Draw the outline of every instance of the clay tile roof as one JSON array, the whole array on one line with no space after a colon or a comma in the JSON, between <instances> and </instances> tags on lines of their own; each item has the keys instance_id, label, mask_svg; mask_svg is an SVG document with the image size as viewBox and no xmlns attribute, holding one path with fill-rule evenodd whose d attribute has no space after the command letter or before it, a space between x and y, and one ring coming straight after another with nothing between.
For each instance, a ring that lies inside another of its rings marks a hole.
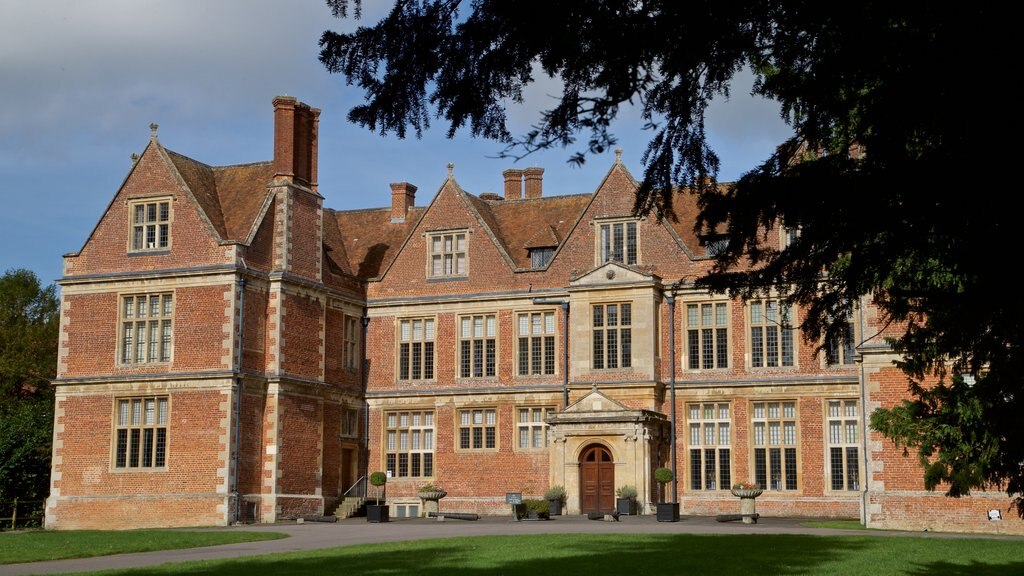
<instances>
[{"instance_id":1,"label":"clay tile roof","mask_svg":"<svg viewBox=\"0 0 1024 576\"><path fill-rule=\"evenodd\" d=\"M216 183L211 166L207 165L172 151L165 148L166 152L208 219L222 239L226 238L226 229L217 194Z\"/></svg>"},{"instance_id":2,"label":"clay tile roof","mask_svg":"<svg viewBox=\"0 0 1024 576\"><path fill-rule=\"evenodd\" d=\"M694 232L694 226L700 209L697 203L697 197L694 193L676 191L673 196L672 211L675 215L675 219L669 218L665 219L666 224L671 227L693 254L702 255L706 252L701 242L701 238ZM723 187L729 184L722 184Z\"/></svg>"},{"instance_id":3,"label":"clay tile roof","mask_svg":"<svg viewBox=\"0 0 1024 576\"><path fill-rule=\"evenodd\" d=\"M426 209L425 207L411 207L403 223L391 223L391 207L387 208L331 212L334 218L348 259L350 272L362 278L372 279L382 275L396 255L399 249Z\"/></svg>"},{"instance_id":4,"label":"clay tile roof","mask_svg":"<svg viewBox=\"0 0 1024 576\"><path fill-rule=\"evenodd\" d=\"M271 161L258 163L230 166L214 167L213 171L217 186L217 191L227 232L227 240L245 241L268 195L268 184L273 176Z\"/></svg>"},{"instance_id":5,"label":"clay tile roof","mask_svg":"<svg viewBox=\"0 0 1024 576\"><path fill-rule=\"evenodd\" d=\"M352 274L352 269L348 258L344 240L339 227L337 218L333 211L325 208L323 222L323 240L325 251L325 255L332 271L338 273Z\"/></svg>"},{"instance_id":6,"label":"clay tile roof","mask_svg":"<svg viewBox=\"0 0 1024 576\"><path fill-rule=\"evenodd\" d=\"M267 186L273 175L271 163L267 162L227 166L210 166L169 150L165 150L212 225L223 240L245 241L269 193Z\"/></svg>"},{"instance_id":7,"label":"clay tile roof","mask_svg":"<svg viewBox=\"0 0 1024 576\"><path fill-rule=\"evenodd\" d=\"M576 195L560 195L518 200L488 201L477 199L478 203L486 204L490 218L489 224L496 237L502 242L518 268L531 268L530 260L527 248L558 246L566 236L590 200L591 194L578 194Z\"/></svg>"},{"instance_id":8,"label":"clay tile roof","mask_svg":"<svg viewBox=\"0 0 1024 576\"><path fill-rule=\"evenodd\" d=\"M556 232L555 228L549 225L538 230L536 234L525 243L524 247L528 249L546 247L556 247L560 244L560 240Z\"/></svg>"}]
</instances>

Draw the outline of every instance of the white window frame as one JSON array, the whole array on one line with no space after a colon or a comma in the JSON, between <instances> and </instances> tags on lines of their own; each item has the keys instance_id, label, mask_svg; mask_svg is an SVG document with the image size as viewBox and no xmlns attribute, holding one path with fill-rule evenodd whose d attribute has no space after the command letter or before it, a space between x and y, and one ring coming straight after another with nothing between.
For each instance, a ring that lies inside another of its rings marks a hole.
<instances>
[{"instance_id":1,"label":"white window frame","mask_svg":"<svg viewBox=\"0 0 1024 576\"><path fill-rule=\"evenodd\" d=\"M435 342L436 334L436 319L432 317L418 317L416 318L400 318L397 325L396 372L396 378L401 381L429 381L434 380L436 372L435 368L436 356Z\"/></svg>"},{"instance_id":2,"label":"white window frame","mask_svg":"<svg viewBox=\"0 0 1024 576\"><path fill-rule=\"evenodd\" d=\"M755 482L761 485L764 490L797 492L800 488L799 421L797 401L793 400L754 401L751 406L751 456Z\"/></svg>"},{"instance_id":3,"label":"white window frame","mask_svg":"<svg viewBox=\"0 0 1024 576\"><path fill-rule=\"evenodd\" d=\"M601 221L596 223L595 246L595 253L597 266L609 262L616 262L628 265L637 265L640 261L639 221L635 219L621 219L616 220Z\"/></svg>"},{"instance_id":4,"label":"white window frame","mask_svg":"<svg viewBox=\"0 0 1024 576\"><path fill-rule=\"evenodd\" d=\"M119 317L117 360L118 365L167 364L173 361L174 339L174 294L170 291L160 292L122 294L119 298Z\"/></svg>"},{"instance_id":5,"label":"white window frame","mask_svg":"<svg viewBox=\"0 0 1024 576\"><path fill-rule=\"evenodd\" d=\"M516 373L518 377L541 376L553 376L558 372L557 363L557 317L554 310L540 310L516 313L517 345L516 354L517 364Z\"/></svg>"},{"instance_id":6,"label":"white window frame","mask_svg":"<svg viewBox=\"0 0 1024 576\"><path fill-rule=\"evenodd\" d=\"M497 409L493 407L475 407L458 410L458 422L456 438L456 449L461 452L469 452L498 451L498 422Z\"/></svg>"},{"instance_id":7,"label":"white window frame","mask_svg":"<svg viewBox=\"0 0 1024 576\"><path fill-rule=\"evenodd\" d=\"M685 369L692 371L727 369L729 365L729 334L731 322L729 303L724 301L701 301L697 302L684 302L683 334L685 345Z\"/></svg>"},{"instance_id":8,"label":"white window frame","mask_svg":"<svg viewBox=\"0 0 1024 576\"><path fill-rule=\"evenodd\" d=\"M469 275L469 230L462 230L431 233L427 235L427 274L429 278L461 278Z\"/></svg>"},{"instance_id":9,"label":"white window frame","mask_svg":"<svg viewBox=\"0 0 1024 576\"><path fill-rule=\"evenodd\" d=\"M517 406L516 411L516 445L518 451L534 451L547 449L550 440L549 435L549 427L546 420L548 414L556 410L555 406Z\"/></svg>"},{"instance_id":10,"label":"white window frame","mask_svg":"<svg viewBox=\"0 0 1024 576\"><path fill-rule=\"evenodd\" d=\"M826 400L826 423L825 427L826 441L826 489L835 492L858 492L862 484L860 458L861 411L858 399L845 398Z\"/></svg>"},{"instance_id":11,"label":"white window frame","mask_svg":"<svg viewBox=\"0 0 1024 576\"><path fill-rule=\"evenodd\" d=\"M460 316L458 320L458 372L459 378L493 378L497 376L497 315L493 313Z\"/></svg>"},{"instance_id":12,"label":"white window frame","mask_svg":"<svg viewBox=\"0 0 1024 576\"><path fill-rule=\"evenodd\" d=\"M750 300L747 304L747 334L749 355L748 359L750 368L779 368L790 369L798 366L798 335L796 329L796 311L782 299L774 298Z\"/></svg>"},{"instance_id":13,"label":"white window frame","mask_svg":"<svg viewBox=\"0 0 1024 576\"><path fill-rule=\"evenodd\" d=\"M697 491L727 490L731 487L732 475L731 444L732 430L731 421L732 407L728 401L711 401L687 404L687 455L689 470L688 481L690 490Z\"/></svg>"},{"instance_id":14,"label":"white window frame","mask_svg":"<svg viewBox=\"0 0 1024 576\"><path fill-rule=\"evenodd\" d=\"M128 238L129 252L163 251L171 249L172 198L166 197L131 200L128 203L128 215L130 226Z\"/></svg>"},{"instance_id":15,"label":"white window frame","mask_svg":"<svg viewBox=\"0 0 1024 576\"><path fill-rule=\"evenodd\" d=\"M627 302L592 303L590 312L591 334L591 369L596 370L616 370L632 368L632 302ZM615 310L614 318L607 313L611 310Z\"/></svg>"},{"instance_id":16,"label":"white window frame","mask_svg":"<svg viewBox=\"0 0 1024 576\"><path fill-rule=\"evenodd\" d=\"M411 410L389 411L384 413L384 452L385 468L393 478L432 478L436 471L434 458L436 441L435 434L435 420L434 411L430 409L409 409Z\"/></svg>"}]
</instances>

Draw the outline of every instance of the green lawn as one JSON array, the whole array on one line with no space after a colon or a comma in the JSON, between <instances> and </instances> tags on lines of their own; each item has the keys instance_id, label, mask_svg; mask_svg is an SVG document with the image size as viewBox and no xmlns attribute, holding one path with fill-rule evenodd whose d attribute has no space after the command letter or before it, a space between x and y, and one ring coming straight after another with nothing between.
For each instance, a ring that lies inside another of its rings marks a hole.
<instances>
[{"instance_id":1,"label":"green lawn","mask_svg":"<svg viewBox=\"0 0 1024 576\"><path fill-rule=\"evenodd\" d=\"M256 574L291 575L390 575L445 576L453 575L488 576L527 574L569 576L623 575L699 575L732 576L813 575L1002 576L1024 574L1024 542L973 538L958 539L862 536L736 535L616 535L533 535L509 537L469 537L354 546L298 553L285 553L247 558L183 563L150 568L102 572L97 574L172 574L252 576Z\"/></svg>"},{"instance_id":2,"label":"green lawn","mask_svg":"<svg viewBox=\"0 0 1024 576\"><path fill-rule=\"evenodd\" d=\"M113 531L73 530L69 531L32 531L0 534L0 565L4 564L99 556L114 554L200 547L242 542L279 539L288 535L280 533L244 531L133 530Z\"/></svg>"}]
</instances>

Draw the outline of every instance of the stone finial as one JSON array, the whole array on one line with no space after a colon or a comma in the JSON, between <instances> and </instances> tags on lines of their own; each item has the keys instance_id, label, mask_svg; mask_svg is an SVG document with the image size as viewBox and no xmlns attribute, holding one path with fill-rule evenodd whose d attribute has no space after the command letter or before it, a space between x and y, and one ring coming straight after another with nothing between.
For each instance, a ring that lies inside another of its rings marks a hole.
<instances>
[{"instance_id":1,"label":"stone finial","mask_svg":"<svg viewBox=\"0 0 1024 576\"><path fill-rule=\"evenodd\" d=\"M139 154L133 152L130 156L131 160L133 164L137 162L139 160L140 156Z\"/></svg>"},{"instance_id":2,"label":"stone finial","mask_svg":"<svg viewBox=\"0 0 1024 576\"><path fill-rule=\"evenodd\" d=\"M617 164L621 164L622 162L622 155L623 149L620 147L618 147L614 150L616 158L615 163Z\"/></svg>"},{"instance_id":3,"label":"stone finial","mask_svg":"<svg viewBox=\"0 0 1024 576\"><path fill-rule=\"evenodd\" d=\"M151 139L155 139L157 138L157 134L158 124L152 122L149 126L151 131Z\"/></svg>"},{"instance_id":4,"label":"stone finial","mask_svg":"<svg viewBox=\"0 0 1024 576\"><path fill-rule=\"evenodd\" d=\"M451 177L453 176L454 167L454 163L450 162L447 165L448 176Z\"/></svg>"}]
</instances>

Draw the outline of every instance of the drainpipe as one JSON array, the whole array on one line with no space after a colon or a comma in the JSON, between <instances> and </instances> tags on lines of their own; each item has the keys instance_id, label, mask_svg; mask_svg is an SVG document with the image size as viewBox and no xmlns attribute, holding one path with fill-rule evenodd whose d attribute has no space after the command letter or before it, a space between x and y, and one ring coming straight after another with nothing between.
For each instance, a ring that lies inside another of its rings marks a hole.
<instances>
[{"instance_id":1,"label":"drainpipe","mask_svg":"<svg viewBox=\"0 0 1024 576\"><path fill-rule=\"evenodd\" d=\"M563 377L562 389L563 395L563 410L569 405L568 378L569 373L568 364L568 350L569 328L569 300L536 298L531 301L535 305L561 305L564 319L563 332L563 352L562 357L563 371L562 369Z\"/></svg>"},{"instance_id":2,"label":"drainpipe","mask_svg":"<svg viewBox=\"0 0 1024 576\"><path fill-rule=\"evenodd\" d=\"M363 401L364 426L363 454L360 460L362 476L364 480L359 491L361 492L360 497L366 498L366 487L369 477L369 436L370 432L369 421L369 404L366 395L368 384L368 380L367 367L368 363L366 347L367 342L368 326L370 319L366 314L366 309L361 319L362 332L361 353L361 372L360 376L361 382Z\"/></svg>"},{"instance_id":3,"label":"drainpipe","mask_svg":"<svg viewBox=\"0 0 1024 576\"><path fill-rule=\"evenodd\" d=\"M670 455L671 469L673 474L672 487L672 503L676 503L678 497L677 451L676 424L677 420L676 409L676 380L675 369L676 365L675 350L675 328L674 323L675 301L674 295L669 294L665 297L668 305L669 319L670 375L670 417L671 423L670 442L671 450Z\"/></svg>"},{"instance_id":4,"label":"drainpipe","mask_svg":"<svg viewBox=\"0 0 1024 576\"><path fill-rule=\"evenodd\" d=\"M241 523L239 484L240 436L241 403L242 389L242 362L245 312L244 298L247 281L245 277L238 279L239 293L239 330L238 334L235 373L236 377L236 396L234 438L234 447L232 480L235 503L235 523Z\"/></svg>"},{"instance_id":5,"label":"drainpipe","mask_svg":"<svg viewBox=\"0 0 1024 576\"><path fill-rule=\"evenodd\" d=\"M861 437L861 474L863 478L861 493L861 523L866 527L868 518L868 481L870 472L868 468L868 434L866 392L865 372L863 354L858 354L860 375L859 382L861 405L862 432ZM863 305L857 307L857 320L860 330L860 334L864 335Z\"/></svg>"}]
</instances>

